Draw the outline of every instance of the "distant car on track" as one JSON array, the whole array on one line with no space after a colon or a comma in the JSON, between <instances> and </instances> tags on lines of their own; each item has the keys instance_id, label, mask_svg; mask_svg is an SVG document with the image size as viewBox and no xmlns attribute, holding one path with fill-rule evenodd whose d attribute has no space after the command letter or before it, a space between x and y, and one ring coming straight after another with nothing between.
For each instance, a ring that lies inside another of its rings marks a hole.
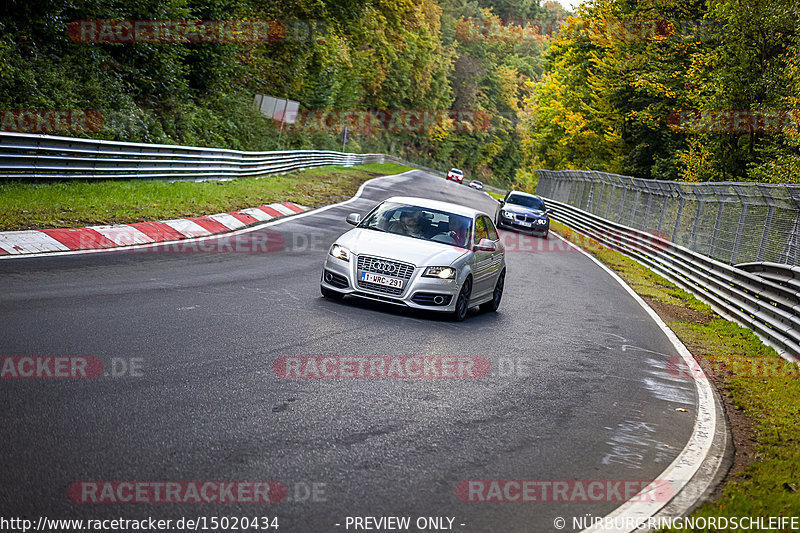
<instances>
[{"instance_id":1,"label":"distant car on track","mask_svg":"<svg viewBox=\"0 0 800 533\"><path fill-rule=\"evenodd\" d=\"M455 168L451 168L447 174L447 179L461 183L463 182L463 171L459 169Z\"/></svg>"},{"instance_id":2,"label":"distant car on track","mask_svg":"<svg viewBox=\"0 0 800 533\"><path fill-rule=\"evenodd\" d=\"M485 311L497 311L503 294L506 269L505 251L490 216L477 210L445 202L409 197L392 197L378 205L363 218L357 213L348 214L347 222L357 226L338 238L331 247L324 263L321 282L321 294L327 298L338 299L346 295L414 308L450 313L459 322L466 317L469 308L478 305Z\"/></svg>"},{"instance_id":3,"label":"distant car on track","mask_svg":"<svg viewBox=\"0 0 800 533\"><path fill-rule=\"evenodd\" d=\"M484 188L484 184L480 181L476 180L472 180L471 182L470 180L469 187L470 187L477 190L483 190Z\"/></svg>"},{"instance_id":4,"label":"distant car on track","mask_svg":"<svg viewBox=\"0 0 800 533\"><path fill-rule=\"evenodd\" d=\"M518 191L510 191L503 200L499 200L501 206L498 212L496 223L498 228L532 233L547 239L549 235L549 215L551 210L547 209L543 200L534 195Z\"/></svg>"}]
</instances>

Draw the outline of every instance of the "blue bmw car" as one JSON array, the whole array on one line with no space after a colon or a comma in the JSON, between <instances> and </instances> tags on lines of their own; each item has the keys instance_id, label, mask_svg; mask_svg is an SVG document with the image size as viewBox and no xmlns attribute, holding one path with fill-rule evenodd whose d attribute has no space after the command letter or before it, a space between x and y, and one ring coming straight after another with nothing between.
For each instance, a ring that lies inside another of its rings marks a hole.
<instances>
[{"instance_id":1,"label":"blue bmw car","mask_svg":"<svg viewBox=\"0 0 800 533\"><path fill-rule=\"evenodd\" d=\"M544 201L540 198L531 194L517 191L510 191L503 200L499 200L501 205L496 220L497 228L514 230L533 234L547 239L549 234L549 216L550 210L546 208Z\"/></svg>"}]
</instances>

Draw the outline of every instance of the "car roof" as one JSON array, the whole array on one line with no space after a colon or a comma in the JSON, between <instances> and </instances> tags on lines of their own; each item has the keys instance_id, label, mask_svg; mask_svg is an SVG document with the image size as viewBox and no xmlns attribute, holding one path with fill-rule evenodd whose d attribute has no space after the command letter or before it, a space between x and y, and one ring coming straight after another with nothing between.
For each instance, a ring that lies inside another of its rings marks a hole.
<instances>
[{"instance_id":1,"label":"car roof","mask_svg":"<svg viewBox=\"0 0 800 533\"><path fill-rule=\"evenodd\" d=\"M486 213L475 209L452 203L416 197L408 197L399 196L386 199L385 202L393 202L448 212L472 218L477 214L485 215Z\"/></svg>"}]
</instances>

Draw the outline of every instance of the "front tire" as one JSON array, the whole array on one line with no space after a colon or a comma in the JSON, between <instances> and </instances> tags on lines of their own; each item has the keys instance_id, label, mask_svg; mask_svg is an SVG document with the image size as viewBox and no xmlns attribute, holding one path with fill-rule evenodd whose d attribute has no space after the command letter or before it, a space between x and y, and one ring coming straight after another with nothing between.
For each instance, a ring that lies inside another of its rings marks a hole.
<instances>
[{"instance_id":1,"label":"front tire","mask_svg":"<svg viewBox=\"0 0 800 533\"><path fill-rule=\"evenodd\" d=\"M499 276L494 289L492 300L491 300L480 305L480 310L487 312L496 312L499 307L503 295L504 287L505 270L503 270Z\"/></svg>"},{"instance_id":2,"label":"front tire","mask_svg":"<svg viewBox=\"0 0 800 533\"><path fill-rule=\"evenodd\" d=\"M329 289L323 286L320 286L320 290L323 297L330 299L337 300L341 300L345 294L340 293L340 292Z\"/></svg>"},{"instance_id":3,"label":"front tire","mask_svg":"<svg viewBox=\"0 0 800 533\"><path fill-rule=\"evenodd\" d=\"M471 294L472 278L467 278L457 298L455 309L452 316L453 320L459 322L463 321L466 317L469 309L469 301Z\"/></svg>"}]
</instances>

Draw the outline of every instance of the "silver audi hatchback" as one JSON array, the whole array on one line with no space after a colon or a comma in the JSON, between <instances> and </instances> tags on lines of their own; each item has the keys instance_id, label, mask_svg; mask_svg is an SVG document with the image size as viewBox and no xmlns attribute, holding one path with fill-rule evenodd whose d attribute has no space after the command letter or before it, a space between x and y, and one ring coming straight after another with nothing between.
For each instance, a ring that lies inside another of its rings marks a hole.
<instances>
[{"instance_id":1,"label":"silver audi hatchback","mask_svg":"<svg viewBox=\"0 0 800 533\"><path fill-rule=\"evenodd\" d=\"M450 313L456 321L464 320L470 307L479 306L486 311L496 311L502 299L506 269L504 249L491 218L485 213L455 204L413 197L392 197L378 205L363 218L357 213L348 214L347 222L357 226L338 238L331 247L324 263L321 284L322 296L338 299L347 295L415 308Z\"/></svg>"}]
</instances>

